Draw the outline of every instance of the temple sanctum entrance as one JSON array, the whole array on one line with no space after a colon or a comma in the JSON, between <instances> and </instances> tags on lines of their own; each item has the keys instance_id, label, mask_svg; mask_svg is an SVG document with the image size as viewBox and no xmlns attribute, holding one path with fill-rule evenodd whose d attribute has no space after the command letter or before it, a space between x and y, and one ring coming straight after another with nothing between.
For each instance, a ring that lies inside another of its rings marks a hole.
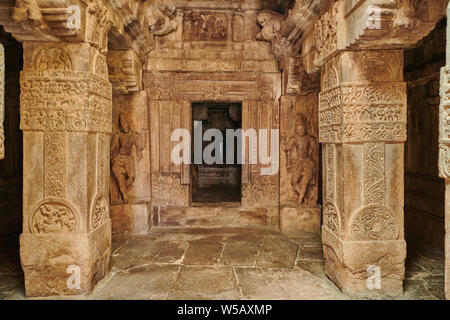
<instances>
[{"instance_id":1,"label":"temple sanctum entrance","mask_svg":"<svg viewBox=\"0 0 450 320\"><path fill-rule=\"evenodd\" d=\"M0 299L71 296L92 298L207 299L346 299L350 298L439 299L450 298L450 240L448 234L450 203L450 64L447 0L329 0L241 0L237 1L135 0L52 0L0 1L0 269Z\"/></svg>"},{"instance_id":2,"label":"temple sanctum entrance","mask_svg":"<svg viewBox=\"0 0 450 320\"><path fill-rule=\"evenodd\" d=\"M234 135L242 128L241 119L242 111L242 104L238 103L193 103L192 108L193 126L194 130L192 145L192 151L201 154L201 156L194 157L192 167L192 197L194 203L202 203L241 202L241 181L242 175L241 170L242 158L239 138ZM201 149L195 146L201 143Z\"/></svg>"}]
</instances>

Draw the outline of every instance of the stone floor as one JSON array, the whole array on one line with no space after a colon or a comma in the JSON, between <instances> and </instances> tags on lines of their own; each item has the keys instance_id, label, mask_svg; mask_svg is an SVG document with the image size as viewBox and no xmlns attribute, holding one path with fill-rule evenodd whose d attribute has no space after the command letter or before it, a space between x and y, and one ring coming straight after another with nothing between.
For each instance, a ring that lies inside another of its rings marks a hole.
<instances>
[{"instance_id":1,"label":"stone floor","mask_svg":"<svg viewBox=\"0 0 450 320\"><path fill-rule=\"evenodd\" d=\"M306 234L293 237L288 237L277 232L252 229L193 229L155 228L150 235L115 238L113 242L113 253L110 272L95 288L88 297L71 297L81 299L268 299L347 299L324 274L324 264L320 238ZM443 250L419 245L417 240L408 239L408 258L406 266L405 295L400 299L444 299L444 263ZM11 248L10 252L3 250L0 256L0 299L24 299L23 277L20 271L17 254Z\"/></svg>"}]
</instances>

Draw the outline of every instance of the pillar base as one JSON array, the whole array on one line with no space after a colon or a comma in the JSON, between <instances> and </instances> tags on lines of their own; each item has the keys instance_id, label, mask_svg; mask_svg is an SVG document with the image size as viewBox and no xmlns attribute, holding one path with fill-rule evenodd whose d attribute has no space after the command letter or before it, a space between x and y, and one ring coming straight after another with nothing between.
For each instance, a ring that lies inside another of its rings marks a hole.
<instances>
[{"instance_id":1,"label":"pillar base","mask_svg":"<svg viewBox=\"0 0 450 320\"><path fill-rule=\"evenodd\" d=\"M74 234L70 233L50 234L21 234L20 239L20 249L21 261L25 277L25 289L27 297L40 297L58 295L83 295L89 293L95 284L105 276L109 267L111 251L111 222L109 221L90 233ZM77 277L79 273L79 286L77 286Z\"/></svg>"},{"instance_id":2,"label":"pillar base","mask_svg":"<svg viewBox=\"0 0 450 320\"><path fill-rule=\"evenodd\" d=\"M280 214L280 229L282 233L291 234L308 232L306 233L320 233L320 227L321 213L319 208L315 207L310 208L300 207L286 207L281 207Z\"/></svg>"},{"instance_id":3,"label":"pillar base","mask_svg":"<svg viewBox=\"0 0 450 320\"><path fill-rule=\"evenodd\" d=\"M325 227L322 227L322 239L324 248L325 266L326 275L340 288L343 293L351 297L358 298L380 298L397 297L403 295L403 281L405 272L406 244L405 240L385 241L343 241L339 239ZM377 266L381 274L378 286L376 281L377 275L372 266Z\"/></svg>"},{"instance_id":4,"label":"pillar base","mask_svg":"<svg viewBox=\"0 0 450 320\"><path fill-rule=\"evenodd\" d=\"M111 217L113 234L134 234L132 235L147 234L151 229L151 222L152 224L151 214L148 203L132 204L125 203L123 204L111 205L110 208Z\"/></svg>"}]
</instances>

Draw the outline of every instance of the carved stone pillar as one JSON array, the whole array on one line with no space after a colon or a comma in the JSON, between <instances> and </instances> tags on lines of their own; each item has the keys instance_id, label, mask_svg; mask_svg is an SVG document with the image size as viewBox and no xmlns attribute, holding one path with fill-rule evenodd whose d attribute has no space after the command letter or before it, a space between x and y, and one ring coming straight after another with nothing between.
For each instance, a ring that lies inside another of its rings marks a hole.
<instances>
[{"instance_id":1,"label":"carved stone pillar","mask_svg":"<svg viewBox=\"0 0 450 320\"><path fill-rule=\"evenodd\" d=\"M322 91L319 96L319 140L323 145L323 196L324 208L322 234L326 264L326 274L346 293L353 296L370 296L382 294L401 295L405 269L406 245L404 238L403 185L404 145L406 138L406 85L403 81L403 54L401 50L380 50L378 51L344 51L327 60L322 67L321 74Z\"/></svg>"},{"instance_id":2,"label":"carved stone pillar","mask_svg":"<svg viewBox=\"0 0 450 320\"><path fill-rule=\"evenodd\" d=\"M109 216L109 145L112 119L111 106L112 93L105 56L89 43L74 43L25 41L23 45L24 51L24 68L21 74L21 128L23 132L24 161L23 166L23 233L20 238L22 266L25 274L26 296L38 296L80 294L88 292L96 282L104 276L108 269L111 247L111 224Z\"/></svg>"},{"instance_id":3,"label":"carved stone pillar","mask_svg":"<svg viewBox=\"0 0 450 320\"><path fill-rule=\"evenodd\" d=\"M439 141L440 145L439 162L439 175L445 179L446 188L445 197L445 228L446 232L445 239L445 289L446 299L450 300L450 65L450 24L447 24L446 64L446 66L441 69L441 80L440 93L441 97L440 114L440 137ZM450 10L450 3L446 13L449 18Z\"/></svg>"}]
</instances>

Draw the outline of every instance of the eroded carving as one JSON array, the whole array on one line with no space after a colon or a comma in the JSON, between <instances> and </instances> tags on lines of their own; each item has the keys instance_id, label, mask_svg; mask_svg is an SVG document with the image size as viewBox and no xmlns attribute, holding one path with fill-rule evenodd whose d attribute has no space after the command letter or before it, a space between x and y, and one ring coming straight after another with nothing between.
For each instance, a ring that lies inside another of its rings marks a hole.
<instances>
[{"instance_id":1,"label":"eroded carving","mask_svg":"<svg viewBox=\"0 0 450 320\"><path fill-rule=\"evenodd\" d=\"M146 12L147 12L149 27L153 34L157 36L163 36L168 34L176 30L178 26L177 11L175 5L167 3L161 3L158 5L154 4L150 5L151 4L147 5Z\"/></svg>"},{"instance_id":2,"label":"eroded carving","mask_svg":"<svg viewBox=\"0 0 450 320\"><path fill-rule=\"evenodd\" d=\"M129 123L128 115L125 113L121 113L119 117L119 123L120 133L113 135L111 146L111 154L112 170L117 181L123 201L128 201L127 190L134 182L136 175L135 158L132 152L134 146L138 162L143 158L142 152L146 146L147 140L146 135L133 130Z\"/></svg>"},{"instance_id":3,"label":"eroded carving","mask_svg":"<svg viewBox=\"0 0 450 320\"><path fill-rule=\"evenodd\" d=\"M184 17L184 23L186 27L184 33L184 39L190 41L223 41L227 39L228 35L228 19L226 15L222 14L211 14L199 12L188 12Z\"/></svg>"},{"instance_id":4,"label":"eroded carving","mask_svg":"<svg viewBox=\"0 0 450 320\"><path fill-rule=\"evenodd\" d=\"M275 40L281 29L282 23L282 15L276 12L270 11L266 11L260 13L257 18L258 23L262 30L257 34L256 39L270 42Z\"/></svg>"}]
</instances>

